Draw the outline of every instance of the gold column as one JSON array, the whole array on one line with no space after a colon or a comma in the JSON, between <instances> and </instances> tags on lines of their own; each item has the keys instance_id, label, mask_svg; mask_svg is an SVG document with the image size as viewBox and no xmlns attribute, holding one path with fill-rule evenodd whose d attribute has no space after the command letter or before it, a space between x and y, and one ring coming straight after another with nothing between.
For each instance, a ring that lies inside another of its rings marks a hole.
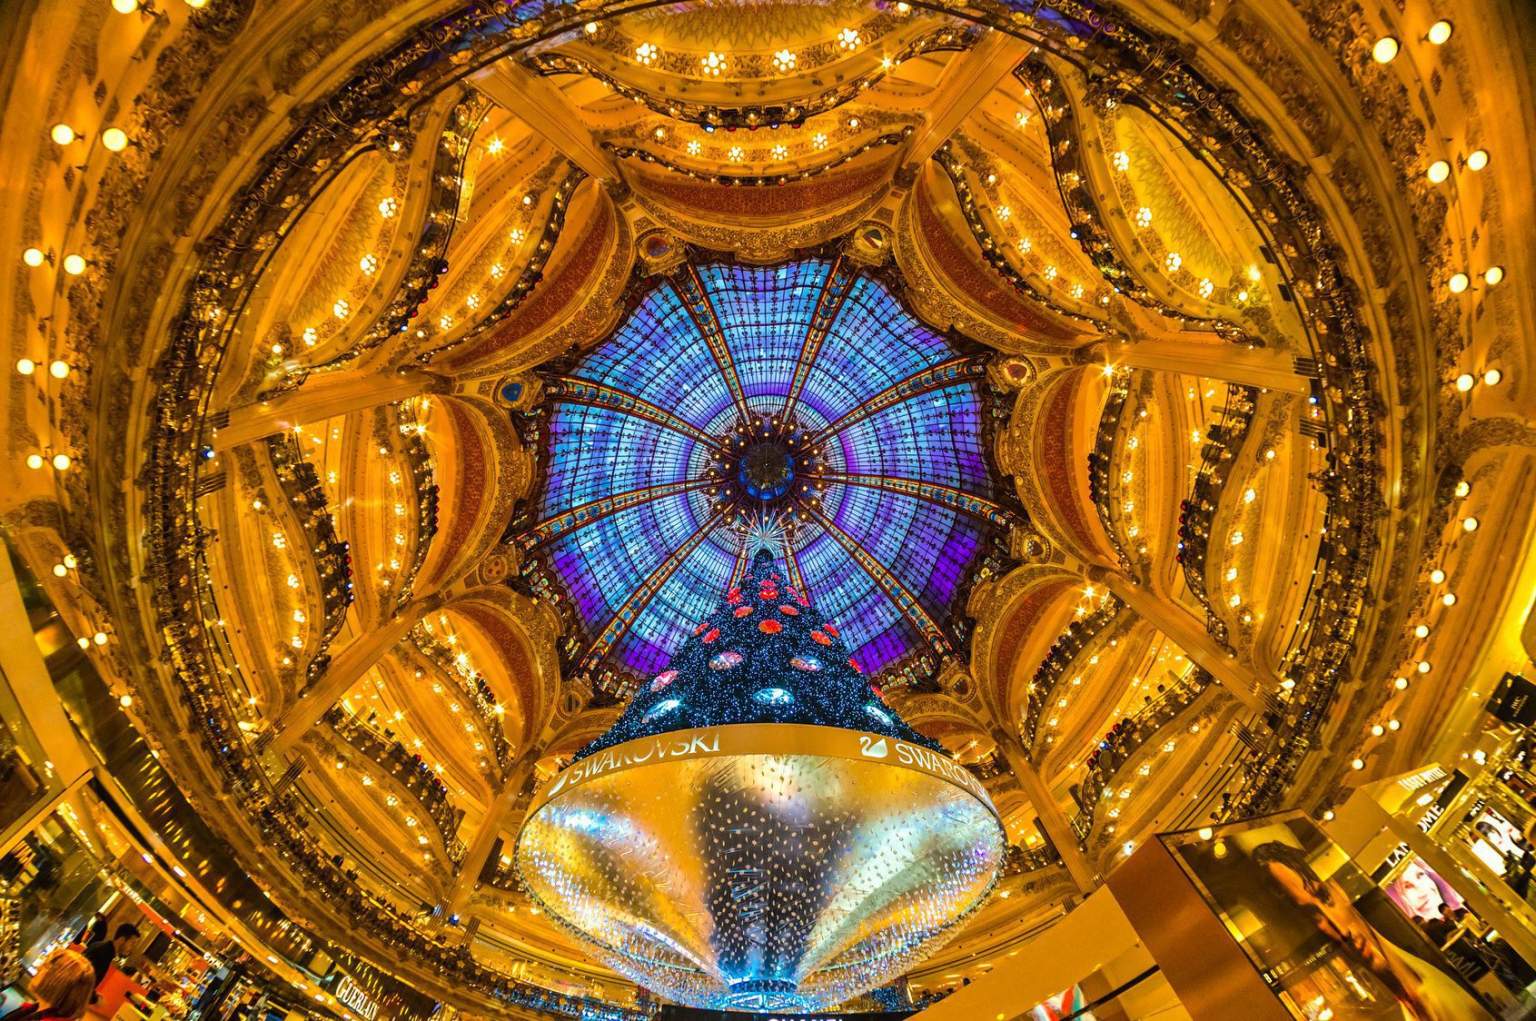
<instances>
[{"instance_id":1,"label":"gold column","mask_svg":"<svg viewBox=\"0 0 1536 1021\"><path fill-rule=\"evenodd\" d=\"M227 424L216 431L210 442L214 450L222 452L245 443L291 429L304 423L375 407L442 390L442 380L428 373L413 369L407 372L361 372L324 374L272 399L232 409Z\"/></svg>"},{"instance_id":2,"label":"gold column","mask_svg":"<svg viewBox=\"0 0 1536 1021\"><path fill-rule=\"evenodd\" d=\"M1294 358L1288 353L1230 343L1205 343L1168 339L1138 339L1114 344L1096 343L1086 354L1086 358L1112 365L1185 374L1305 396L1310 393L1310 380L1297 373Z\"/></svg>"},{"instance_id":3,"label":"gold column","mask_svg":"<svg viewBox=\"0 0 1536 1021\"><path fill-rule=\"evenodd\" d=\"M993 737L1037 814L1042 827L1061 857L1071 878L1082 894L1090 893L1099 885L1100 877L1091 865L1079 844L1069 821L1028 756L1020 740L1009 731L1001 728L994 731Z\"/></svg>"},{"instance_id":4,"label":"gold column","mask_svg":"<svg viewBox=\"0 0 1536 1021\"><path fill-rule=\"evenodd\" d=\"M534 766L535 754L531 749L513 768L489 805L472 842L469 846L447 897L447 912L454 915L460 911L476 884L494 845L506 822L506 816L527 782Z\"/></svg>"},{"instance_id":5,"label":"gold column","mask_svg":"<svg viewBox=\"0 0 1536 1021\"><path fill-rule=\"evenodd\" d=\"M1222 649L1209 635L1202 622L1180 604L1159 596L1116 571L1096 565L1083 567L1083 574L1090 581L1104 585L1133 611L1173 640L1194 663L1207 671L1246 708L1256 713L1265 710L1261 692L1268 688L1278 686L1278 681L1267 683L1241 664L1236 657Z\"/></svg>"},{"instance_id":6,"label":"gold column","mask_svg":"<svg viewBox=\"0 0 1536 1021\"><path fill-rule=\"evenodd\" d=\"M291 707L273 727L272 748L280 757L291 750L326 712L393 647L398 644L423 615L442 603L437 597L424 597L408 605L377 629L354 640L337 654L320 680Z\"/></svg>"}]
</instances>

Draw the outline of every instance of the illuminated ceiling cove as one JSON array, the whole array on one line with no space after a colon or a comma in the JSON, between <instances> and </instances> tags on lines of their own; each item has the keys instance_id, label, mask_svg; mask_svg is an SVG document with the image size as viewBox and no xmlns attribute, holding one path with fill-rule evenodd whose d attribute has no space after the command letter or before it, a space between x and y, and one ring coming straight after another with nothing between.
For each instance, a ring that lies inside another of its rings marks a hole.
<instances>
[{"instance_id":1,"label":"illuminated ceiling cove","mask_svg":"<svg viewBox=\"0 0 1536 1021\"><path fill-rule=\"evenodd\" d=\"M522 541L552 573L551 583L570 600L581 623L583 645L572 650L581 670L597 670L606 659L625 674L646 677L660 670L720 592L744 571L742 531L769 531L794 581L836 620L861 667L875 674L897 665L931 665L958 645L953 608L963 580L1007 524L983 448L984 362L917 321L885 285L842 260L814 258L766 268L717 262L685 267L650 290L609 340L566 370L548 372L547 481Z\"/></svg>"}]
</instances>

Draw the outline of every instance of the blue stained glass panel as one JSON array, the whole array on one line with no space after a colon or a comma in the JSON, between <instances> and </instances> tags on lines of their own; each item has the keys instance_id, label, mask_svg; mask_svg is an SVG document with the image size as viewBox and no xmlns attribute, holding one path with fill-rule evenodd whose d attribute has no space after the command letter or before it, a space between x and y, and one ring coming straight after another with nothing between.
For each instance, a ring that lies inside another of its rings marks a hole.
<instances>
[{"instance_id":1,"label":"blue stained glass panel","mask_svg":"<svg viewBox=\"0 0 1536 1021\"><path fill-rule=\"evenodd\" d=\"M963 588L997 526L956 508L965 496L993 502L1003 490L985 454L978 379L971 375L914 387L930 370L966 359L945 337L914 318L880 280L855 274L842 296L829 280L848 281L849 268L827 257L763 267L720 262L687 267L650 289L609 339L562 370L549 372L606 388L601 400L557 388L550 396L542 485L525 545L571 601L581 628L582 669L610 666L639 679L656 673L727 588L741 558L742 534L712 472L736 471L723 445L742 420L728 379L738 379L748 412L763 419L787 414L804 435L820 435L812 478L795 480L771 515L807 515L783 538L810 597L839 630L866 670L876 672L930 650L923 628L935 625L947 641ZM724 342L711 348L697 324L712 320ZM792 407L787 399L798 374L804 387ZM903 607L903 589L917 604ZM833 521L842 539L822 526Z\"/></svg>"}]
</instances>

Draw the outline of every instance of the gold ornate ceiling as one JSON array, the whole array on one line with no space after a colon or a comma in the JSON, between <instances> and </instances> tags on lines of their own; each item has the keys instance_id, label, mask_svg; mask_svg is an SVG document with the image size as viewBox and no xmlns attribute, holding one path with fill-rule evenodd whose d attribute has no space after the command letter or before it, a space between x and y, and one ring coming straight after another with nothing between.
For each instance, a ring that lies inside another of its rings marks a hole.
<instances>
[{"instance_id":1,"label":"gold ornate ceiling","mask_svg":"<svg viewBox=\"0 0 1536 1021\"><path fill-rule=\"evenodd\" d=\"M509 522L536 494L542 449L525 428L541 401L540 366L602 341L645 285L702 252L760 265L828 251L899 279L916 314L989 348L987 379L1007 406L993 454L1029 519L1012 530L1008 563L967 580L970 641L931 676L886 689L893 706L982 777L1017 846L1001 893L916 981L930 986L985 963L1095 884L1145 834L1288 804L1322 812L1358 780L1452 752L1490 676L1515 661L1531 588L1531 335L1530 102L1505 3L1460 12L1449 43L1427 43L1428 5L1129 3L1117 7L804 3L507 5L223 0L128 13L74 1L16 5L5 120L3 250L30 254L0 279L12 350L5 523L77 633L111 635L91 653L184 790L292 922L465 1009L519 1013L547 989L632 1003L634 990L590 961L515 889L506 852L535 786L615 718L614 694L568 668L569 619L532 589ZM1373 62L1371 44L1388 33L1403 41L1396 60Z\"/></svg>"}]
</instances>

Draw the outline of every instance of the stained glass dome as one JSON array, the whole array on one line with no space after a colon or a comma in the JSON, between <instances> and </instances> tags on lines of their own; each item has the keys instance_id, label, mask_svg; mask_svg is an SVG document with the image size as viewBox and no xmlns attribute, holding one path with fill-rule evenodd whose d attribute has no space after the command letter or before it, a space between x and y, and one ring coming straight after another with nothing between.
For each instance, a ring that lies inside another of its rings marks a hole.
<instances>
[{"instance_id":1,"label":"stained glass dome","mask_svg":"<svg viewBox=\"0 0 1536 1021\"><path fill-rule=\"evenodd\" d=\"M1009 524L987 456L982 418L986 362L968 347L920 323L882 281L837 256L764 267L721 262L685 266L647 290L608 341L544 378L550 412L544 437L546 478L519 537L537 577L571 605L582 632L570 651L576 669L650 679L711 609L711 600L747 569L744 530L774 545L790 579L836 623L860 667L871 674L944 656L958 644L956 610L964 580Z\"/></svg>"}]
</instances>

